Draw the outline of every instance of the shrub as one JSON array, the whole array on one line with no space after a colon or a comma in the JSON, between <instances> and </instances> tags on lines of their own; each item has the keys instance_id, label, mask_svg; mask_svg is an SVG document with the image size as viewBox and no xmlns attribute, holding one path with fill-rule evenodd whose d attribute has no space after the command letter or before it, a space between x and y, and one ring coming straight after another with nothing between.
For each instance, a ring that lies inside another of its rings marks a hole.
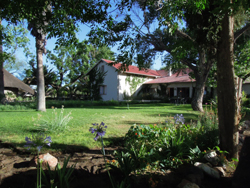
<instances>
[{"instance_id":1,"label":"shrub","mask_svg":"<svg viewBox=\"0 0 250 188\"><path fill-rule=\"evenodd\" d=\"M64 188L70 188L70 182L71 182L73 178L71 177L73 172L76 165L71 165L71 167L67 168L70 157L64 160L62 168L59 163L57 165L55 169L56 170L51 170L49 164L47 164L47 170L48 168L47 174L42 168L42 172L41 170L43 176L42 181L46 186L46 187L55 188L59 188L57 187Z\"/></svg>"},{"instance_id":2,"label":"shrub","mask_svg":"<svg viewBox=\"0 0 250 188\"><path fill-rule=\"evenodd\" d=\"M69 127L67 126L69 122L73 117L69 116L71 115L71 112L65 115L64 114L64 106L62 106L61 110L58 114L57 108L55 108L53 107L52 115L51 118L47 116L48 117L44 117L40 114L38 114L38 124L35 124L39 127L36 129L40 131L55 132L62 132L64 131Z\"/></svg>"},{"instance_id":3,"label":"shrub","mask_svg":"<svg viewBox=\"0 0 250 188\"><path fill-rule=\"evenodd\" d=\"M177 115L173 118L169 118L165 127L160 127L156 125L144 125L136 126L138 125L131 126L128 132L125 136L125 147L123 153L117 151L115 156L117 163L116 165L122 167L121 170L126 175L128 171L133 172L139 171L142 172L149 169L150 164L150 169L169 168L175 168L184 163L194 163L201 155L201 150L205 150L209 147L212 148L218 144L218 122L217 115L212 111L207 111L199 118L198 123L184 124L185 119L184 119L183 115ZM125 156L129 159L130 167L129 169L123 167L124 165L120 158Z\"/></svg>"}]
</instances>

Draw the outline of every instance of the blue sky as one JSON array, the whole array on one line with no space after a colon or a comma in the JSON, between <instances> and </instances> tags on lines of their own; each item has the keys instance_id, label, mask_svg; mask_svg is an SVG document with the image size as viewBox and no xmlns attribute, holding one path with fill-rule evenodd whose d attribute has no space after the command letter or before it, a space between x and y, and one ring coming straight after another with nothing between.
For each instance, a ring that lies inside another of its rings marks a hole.
<instances>
[{"instance_id":1,"label":"blue sky","mask_svg":"<svg viewBox=\"0 0 250 188\"><path fill-rule=\"evenodd\" d=\"M90 28L86 25L82 25L80 26L80 30L77 34L77 36L79 39L81 41L85 39L88 39L87 35L90 30ZM50 38L52 39L48 39L46 48L50 50L53 50L55 46L56 39L54 38ZM159 56L155 61L153 66L152 69L154 69L158 70L162 67L163 67L161 63L161 59ZM31 46L33 46L32 49L34 48L35 50L35 41L34 37L31 36L30 38L31 42ZM110 49L115 52L118 55L120 53L117 49L117 46L115 46Z\"/></svg>"},{"instance_id":2,"label":"blue sky","mask_svg":"<svg viewBox=\"0 0 250 188\"><path fill-rule=\"evenodd\" d=\"M77 36L79 39L81 41L88 38L87 35L87 34L89 31L90 30L88 26L84 25L82 25L80 26L80 30L77 34ZM36 50L35 45L35 38L33 36L29 34L28 36L30 40L30 44L29 45L31 52L35 54ZM56 38L50 38L52 39L48 39L47 42L46 49L53 51L51 50L53 50L55 46ZM155 60L154 65L150 68L157 70L164 66L161 63L161 58L160 56ZM18 56L19 60L27 61L24 55L21 50L19 50L16 55ZM115 46L111 48L116 54L119 54L119 51L117 50L117 46ZM48 64L46 62L46 56L44 56L44 64Z\"/></svg>"},{"instance_id":3,"label":"blue sky","mask_svg":"<svg viewBox=\"0 0 250 188\"><path fill-rule=\"evenodd\" d=\"M91 28L86 25L82 24L80 26L80 30L77 34L77 36L79 39L81 41L85 39L88 39L87 35ZM159 54L153 63L153 67L152 65L151 69L159 70L163 66L161 62L161 57ZM29 47L31 52L35 54L36 50L35 45L35 38L31 35L29 33L28 39L29 37L30 41ZM56 40L55 38L50 38L52 39L48 39L47 42L46 48L51 51L54 49ZM16 53L18 60L23 61L27 61L21 49ZM120 14L111 10L110 10L114 15L117 19L121 19L125 18ZM115 46L110 49L113 51L118 55L120 53L117 49L118 46ZM142 15L140 11L137 12L138 9L135 9L139 16L141 17ZM48 64L48 62L46 60L46 56L44 56L44 64ZM5 25L7 23L3 21L3 25ZM112 6L111 9L113 8Z\"/></svg>"}]
</instances>

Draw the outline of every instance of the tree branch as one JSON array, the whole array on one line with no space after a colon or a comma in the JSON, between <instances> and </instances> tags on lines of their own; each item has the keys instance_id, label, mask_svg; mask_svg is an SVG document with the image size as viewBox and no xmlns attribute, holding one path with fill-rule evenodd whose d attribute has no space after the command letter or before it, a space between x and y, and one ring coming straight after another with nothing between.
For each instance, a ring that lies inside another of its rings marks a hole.
<instances>
[{"instance_id":1,"label":"tree branch","mask_svg":"<svg viewBox=\"0 0 250 188\"><path fill-rule=\"evenodd\" d=\"M243 28L239 30L234 33L234 44L238 38L248 30L250 29L250 23L249 23L247 24L243 27Z\"/></svg>"},{"instance_id":2,"label":"tree branch","mask_svg":"<svg viewBox=\"0 0 250 188\"><path fill-rule=\"evenodd\" d=\"M189 40L193 42L194 43L196 43L194 39L187 34L177 29L176 30L177 33L176 34L181 37Z\"/></svg>"},{"instance_id":3,"label":"tree branch","mask_svg":"<svg viewBox=\"0 0 250 188\"><path fill-rule=\"evenodd\" d=\"M195 40L187 34L184 32L180 30L176 29L175 31L177 35L183 38L185 38L193 42L194 44L195 42ZM172 24L170 22L167 22L168 26L168 27Z\"/></svg>"},{"instance_id":4,"label":"tree branch","mask_svg":"<svg viewBox=\"0 0 250 188\"><path fill-rule=\"evenodd\" d=\"M160 40L153 35L147 35L152 38L150 39L152 40L148 40L148 42L154 46L154 50L157 51L166 51L171 54L172 52L172 50L165 45L162 41L163 40ZM191 62L186 59L181 59L181 62L186 65L191 69L194 70L195 68L195 67Z\"/></svg>"}]
</instances>

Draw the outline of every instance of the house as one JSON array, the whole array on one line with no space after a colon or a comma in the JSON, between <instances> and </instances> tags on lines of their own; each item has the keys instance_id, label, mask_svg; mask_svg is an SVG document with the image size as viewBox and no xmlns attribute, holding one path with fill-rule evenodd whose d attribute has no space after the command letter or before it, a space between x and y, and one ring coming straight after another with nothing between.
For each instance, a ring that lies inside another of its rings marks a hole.
<instances>
[{"instance_id":1,"label":"house","mask_svg":"<svg viewBox=\"0 0 250 188\"><path fill-rule=\"evenodd\" d=\"M148 82L144 83L144 85L150 85L151 89L154 88L155 90L155 92L160 89L161 89L160 85L165 85L167 91L166 92L166 93L169 98L173 97L192 98L194 92L195 86L195 80L190 77L189 74L191 71L192 70L188 69L184 72L175 73L173 74L170 69L169 71L161 70L157 71L160 76L160 77Z\"/></svg>"},{"instance_id":2,"label":"house","mask_svg":"<svg viewBox=\"0 0 250 188\"><path fill-rule=\"evenodd\" d=\"M242 85L242 91L243 91L248 95L250 95L250 78L246 79Z\"/></svg>"},{"instance_id":3,"label":"house","mask_svg":"<svg viewBox=\"0 0 250 188\"><path fill-rule=\"evenodd\" d=\"M190 78L188 74L190 71L172 74L171 71L159 70L159 71L147 69L140 70L138 67L130 65L125 71L120 70L122 63L112 64L113 61L102 59L97 63L87 73L88 75L93 68L97 68L102 71L107 72L103 83L100 87L100 93L104 101L113 100L121 101L126 99L129 96L135 96L139 95L144 92L153 94L157 99L157 90L162 90L160 89L165 88L161 86L165 84L166 91L163 91L170 97L178 96L191 98L194 90L195 84L195 80Z\"/></svg>"},{"instance_id":4,"label":"house","mask_svg":"<svg viewBox=\"0 0 250 188\"><path fill-rule=\"evenodd\" d=\"M12 92L17 95L20 90L28 93L34 95L34 91L31 87L27 85L17 78L7 71L8 70L3 69L4 79L4 91L5 93L10 92Z\"/></svg>"}]
</instances>

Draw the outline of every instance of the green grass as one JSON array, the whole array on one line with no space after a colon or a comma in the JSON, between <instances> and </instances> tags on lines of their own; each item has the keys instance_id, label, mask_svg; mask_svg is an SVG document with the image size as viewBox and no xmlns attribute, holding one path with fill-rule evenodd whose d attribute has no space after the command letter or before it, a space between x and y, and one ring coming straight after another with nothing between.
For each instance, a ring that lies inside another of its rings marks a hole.
<instances>
[{"instance_id":1,"label":"green grass","mask_svg":"<svg viewBox=\"0 0 250 188\"><path fill-rule=\"evenodd\" d=\"M67 108L67 105L64 105L64 113L66 114L70 112L73 119L68 123L69 129L64 132L52 133L48 134L52 137L52 149L59 150L80 150L100 147L100 143L93 140L94 136L89 131L89 127L91 127L93 123L99 123L103 122L108 126L106 135L104 136L105 145L109 145L116 144L116 141L123 137L131 126L135 124L146 124L144 125L153 124L165 124L166 117L173 116L176 114L183 114L188 123L191 119L196 120L200 112L194 112L190 105L183 105L177 106L170 104L158 103L156 104L129 104L129 110L126 104L107 106L87 106L80 108ZM38 112L34 110L11 110L7 111L5 110L0 112L0 140L3 142L7 142L22 147L25 143L25 137L30 136L36 132L36 126L34 125L37 121L38 114L40 114L44 117L52 115L52 110L51 108L44 112ZM61 109L57 109L59 113Z\"/></svg>"}]
</instances>

